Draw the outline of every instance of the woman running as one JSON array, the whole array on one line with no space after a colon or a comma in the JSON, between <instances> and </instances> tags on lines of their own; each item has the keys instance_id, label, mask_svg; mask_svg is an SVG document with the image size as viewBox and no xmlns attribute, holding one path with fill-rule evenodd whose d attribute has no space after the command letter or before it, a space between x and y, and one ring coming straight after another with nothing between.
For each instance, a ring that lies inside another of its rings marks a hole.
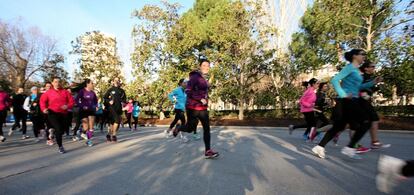
<instances>
[{"instance_id":1,"label":"woman running","mask_svg":"<svg viewBox=\"0 0 414 195\"><path fill-rule=\"evenodd\" d=\"M188 132L190 133L195 131L197 127L199 121L201 121L203 128L203 136L205 147L205 152L204 156L208 159L214 158L219 156L219 153L212 150L211 147L210 128L208 108L208 94L209 84L205 77L208 73L210 68L210 62L204 59L200 61L199 69L190 73L189 76L190 78L186 88L187 100L186 104L187 112L187 117L188 121L186 125L184 125L177 127L173 130L173 135L176 136L178 135L179 131Z\"/></svg>"},{"instance_id":2,"label":"woman running","mask_svg":"<svg viewBox=\"0 0 414 195\"><path fill-rule=\"evenodd\" d=\"M132 117L132 114L134 106L134 100L132 99L130 99L124 108L123 108L125 112L127 120L127 124L128 124L130 130L132 131L132 125L131 127L132 119L131 121Z\"/></svg>"},{"instance_id":3,"label":"woman running","mask_svg":"<svg viewBox=\"0 0 414 195\"><path fill-rule=\"evenodd\" d=\"M94 131L95 115L97 108L97 97L94 91L93 92L94 86L93 82L89 79L85 79L84 83L83 84L84 88L80 90L76 98L76 104L77 102L79 109L80 107L80 116L82 123L83 131L81 135L83 137L87 139L86 143L89 147L93 145L91 138L92 140L93 133Z\"/></svg>"},{"instance_id":4,"label":"woman running","mask_svg":"<svg viewBox=\"0 0 414 195\"><path fill-rule=\"evenodd\" d=\"M42 112L48 115L48 120L55 130L56 141L58 145L59 149L59 153L64 154L65 150L62 143L62 136L66 128L67 122L66 124L67 116L67 110L72 108L74 104L73 98L70 93L66 90L62 88L60 78L54 78L52 83L53 87L47 91L41 96L40 101L40 105Z\"/></svg>"},{"instance_id":5,"label":"woman running","mask_svg":"<svg viewBox=\"0 0 414 195\"><path fill-rule=\"evenodd\" d=\"M186 79L180 79L179 83L178 84L179 86L171 92L168 96L169 100L173 103L174 103L174 109L175 117L168 129L164 131L166 137L168 138L170 135L170 133L180 119L182 125L186 124L185 114L184 116L185 111L185 107L187 99L187 94L186 96L185 90L187 86L187 81L184 80Z\"/></svg>"},{"instance_id":6,"label":"woman running","mask_svg":"<svg viewBox=\"0 0 414 195\"><path fill-rule=\"evenodd\" d=\"M99 128L101 133L103 133L104 121L105 123L104 118L104 114L102 100L100 99L98 99L98 107L96 113L96 123L95 121L96 128Z\"/></svg>"},{"instance_id":7,"label":"woman running","mask_svg":"<svg viewBox=\"0 0 414 195\"><path fill-rule=\"evenodd\" d=\"M368 111L370 118L372 122L370 130L371 142L371 149L373 149L386 148L392 146L389 144L384 144L379 141L378 136L378 130L379 118L378 114L372 104L372 96L376 89L373 85L373 87L367 89L361 90L361 96L365 101L365 107ZM375 64L368 60L363 64L361 65L360 69L363 74L364 82L365 83L371 82L374 78L373 76L375 72ZM381 79L377 80L381 82Z\"/></svg>"},{"instance_id":8,"label":"woman running","mask_svg":"<svg viewBox=\"0 0 414 195\"><path fill-rule=\"evenodd\" d=\"M349 124L351 128L356 130L356 133L355 133L347 146L343 148L341 152L345 155L352 158L360 158L356 153L355 144L361 139L371 126L371 122L367 110L364 109L362 100L359 96L359 90L373 86L376 81L365 83L363 83L363 79L358 68L364 62L366 54L364 50L360 49L353 49L350 51L345 53L345 59L351 63L346 65L339 73L332 78L331 82L339 97L335 106L332 117L333 121L333 126L325 135L318 145L311 149L313 153L321 158L325 158L325 145L334 138L337 133L343 131L346 125Z\"/></svg>"},{"instance_id":9,"label":"woman running","mask_svg":"<svg viewBox=\"0 0 414 195\"><path fill-rule=\"evenodd\" d=\"M306 141L308 140L313 141L316 136L316 120L314 110L315 103L317 98L316 95L316 88L317 90L319 84L317 79L315 78L311 78L307 83L308 86L307 89L302 96L299 101L300 105L300 111L304 116L306 123L306 128L307 128L303 135ZM293 127L290 127L290 134L294 128L295 129L294 125Z\"/></svg>"},{"instance_id":10,"label":"woman running","mask_svg":"<svg viewBox=\"0 0 414 195\"><path fill-rule=\"evenodd\" d=\"M0 141L3 142L6 140L6 139L3 134L3 126L6 121L7 114L9 107L11 103L10 97L8 93L5 91L4 90L2 86L0 84Z\"/></svg>"},{"instance_id":11,"label":"woman running","mask_svg":"<svg viewBox=\"0 0 414 195\"><path fill-rule=\"evenodd\" d=\"M31 88L31 95L26 98L24 104L24 108L29 114L31 120L33 124L33 130L35 138L35 142L39 142L40 141L39 136L40 131L45 128L44 127L44 122L43 115L41 111L39 102L40 100L40 96L37 86L36 88L35 86Z\"/></svg>"},{"instance_id":12,"label":"woman running","mask_svg":"<svg viewBox=\"0 0 414 195\"><path fill-rule=\"evenodd\" d=\"M133 107L132 116L134 120L134 129L132 130L136 131L137 130L138 120L138 119L140 112L141 109L138 101L135 101Z\"/></svg>"},{"instance_id":13,"label":"woman running","mask_svg":"<svg viewBox=\"0 0 414 195\"><path fill-rule=\"evenodd\" d=\"M54 141L53 141L55 133L55 130L52 125L49 121L48 119L48 115L47 113L43 113L43 111L42 110L44 120L45 122L45 126L46 128L44 132L41 131L41 134L46 136L46 144L50 146L54 145ZM44 91L41 91L41 95L45 94L46 92L52 88L52 83L48 82L46 82L44 87Z\"/></svg>"}]
</instances>

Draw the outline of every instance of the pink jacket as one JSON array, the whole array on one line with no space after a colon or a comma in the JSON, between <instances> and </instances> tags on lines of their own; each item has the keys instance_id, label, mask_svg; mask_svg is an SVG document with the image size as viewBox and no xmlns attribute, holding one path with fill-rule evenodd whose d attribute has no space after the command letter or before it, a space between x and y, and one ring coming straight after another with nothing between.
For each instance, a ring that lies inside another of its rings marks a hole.
<instances>
[{"instance_id":1,"label":"pink jacket","mask_svg":"<svg viewBox=\"0 0 414 195\"><path fill-rule=\"evenodd\" d=\"M312 87L309 87L304 93L302 97L300 99L300 111L301 113L308 112L312 112L314 108L315 103L317 98L315 91L316 90Z\"/></svg>"}]
</instances>

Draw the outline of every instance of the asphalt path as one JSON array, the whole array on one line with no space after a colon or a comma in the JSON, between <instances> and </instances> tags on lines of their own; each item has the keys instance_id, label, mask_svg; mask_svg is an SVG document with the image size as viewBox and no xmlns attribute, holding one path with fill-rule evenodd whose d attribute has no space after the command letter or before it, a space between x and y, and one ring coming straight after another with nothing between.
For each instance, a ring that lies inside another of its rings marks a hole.
<instances>
[{"instance_id":1,"label":"asphalt path","mask_svg":"<svg viewBox=\"0 0 414 195\"><path fill-rule=\"evenodd\" d=\"M105 134L96 133L93 147L87 147L84 141L75 142L67 138L63 140L67 154L58 154L56 145L47 147L44 140L35 144L33 139L20 140L21 134L17 132L5 142L0 144L0 194L60 194L106 194L115 195L138 194L199 195L203 194L222 195L235 195L250 194L254 195L289 194L380 194L375 187L375 176L377 172L377 161L380 154L386 154L405 159L414 159L414 133L396 132L380 132L380 139L385 143L393 144L391 148L372 151L363 155L363 160L349 159L341 154L340 150L349 140L348 133L342 133L338 147L331 143L326 147L328 159L320 159L309 153L315 143L305 143L301 138L302 130L297 130L290 136L285 128L247 127L212 127L212 146L222 155L216 160L207 160L203 158L204 145L202 140L192 140L188 143L184 143L178 138L165 138L162 132L166 127L142 127L137 131L133 132L121 128L118 143L105 143ZM408 180L401 183L395 190L394 194L414 194L414 180ZM369 143L368 135L360 142L365 145Z\"/></svg>"}]
</instances>

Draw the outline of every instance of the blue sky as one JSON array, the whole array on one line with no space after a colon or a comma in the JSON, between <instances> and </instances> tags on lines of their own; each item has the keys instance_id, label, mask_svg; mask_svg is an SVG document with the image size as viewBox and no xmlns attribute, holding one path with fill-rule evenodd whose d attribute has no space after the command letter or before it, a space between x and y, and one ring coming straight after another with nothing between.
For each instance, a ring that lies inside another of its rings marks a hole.
<instances>
[{"instance_id":1,"label":"blue sky","mask_svg":"<svg viewBox=\"0 0 414 195\"><path fill-rule=\"evenodd\" d=\"M12 21L21 18L23 25L39 27L43 33L58 40L60 51L67 55L66 64L67 70L71 73L75 68L73 64L74 59L68 53L71 49L70 42L83 33L88 31L97 30L117 37L119 53L124 63L124 71L126 78L131 78L130 72L131 72L129 56L132 49L132 45L130 33L133 25L136 20L131 18L131 14L132 10L141 8L146 4L160 4L158 0L153 1L149 0L34 0L30 1L26 0L0 0L0 19L6 21ZM179 2L183 7L180 11L184 11L192 7L194 0L170 0L169 2Z\"/></svg>"}]
</instances>

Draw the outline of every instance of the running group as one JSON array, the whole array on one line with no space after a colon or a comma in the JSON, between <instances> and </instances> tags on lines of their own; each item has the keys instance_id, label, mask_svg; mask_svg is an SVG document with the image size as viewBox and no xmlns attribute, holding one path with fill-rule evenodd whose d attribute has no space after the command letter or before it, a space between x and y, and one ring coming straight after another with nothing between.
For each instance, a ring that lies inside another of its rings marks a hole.
<instances>
[{"instance_id":1,"label":"running group","mask_svg":"<svg viewBox=\"0 0 414 195\"><path fill-rule=\"evenodd\" d=\"M126 113L127 122L131 130L136 130L140 111L140 103L131 99L127 100L126 92L121 88L120 80L116 77L112 82L112 86L105 94L100 101L95 93L93 81L87 79L76 88L64 89L59 78L54 78L51 83L47 83L40 91L35 87L31 87L31 95L26 97L20 88L12 98L2 89L0 89L0 141L5 142L2 128L6 118L9 107L13 108L15 123L9 131L10 136L21 124L22 139L30 138L26 135L26 125L27 113L30 116L36 141L39 141L39 134L45 135L47 145L52 145L56 142L60 153L66 153L62 143L63 134L69 135L69 130L73 120L76 124L73 130L73 141L86 140L86 145L91 146L96 123L102 132L105 124L109 124L108 131L106 136L107 142L118 142L117 133L122 122L122 114ZM359 49L353 49L345 53L345 59L350 63L343 67L341 71L330 80L337 95L333 102L327 97L328 83L319 81L314 77L303 85L307 88L299 101L300 105L300 111L304 116L306 124L302 125L289 125L289 133L300 127L307 127L302 137L309 142L314 142L319 137L317 145L311 149L312 153L322 159L326 158L325 147L332 139L337 145L339 134L348 127L350 131L350 142L342 148L341 153L351 158L360 159L359 154L375 149L391 147L380 141L377 134L379 117L372 105L372 96L378 83L382 82L381 77L374 78L375 64L366 59L366 51ZM178 136L185 142L189 141L185 133L191 134L195 140L201 139L197 132L198 124L201 120L205 149L204 158L216 158L220 154L211 148L210 127L208 108L208 93L210 85L205 76L209 73L210 65L209 60L201 60L198 69L189 73L189 80L181 79L178 83L178 87L167 96L174 104L175 117L169 128L164 132L166 137ZM381 156L379 163L379 174L376 179L380 190L384 192L389 192L400 177L412 177L414 173L414 161L406 161L388 156ZM371 145L367 148L358 143L369 130L371 137ZM332 116L330 121L325 115L328 108L332 108ZM130 125L134 119L134 128Z\"/></svg>"}]
</instances>

